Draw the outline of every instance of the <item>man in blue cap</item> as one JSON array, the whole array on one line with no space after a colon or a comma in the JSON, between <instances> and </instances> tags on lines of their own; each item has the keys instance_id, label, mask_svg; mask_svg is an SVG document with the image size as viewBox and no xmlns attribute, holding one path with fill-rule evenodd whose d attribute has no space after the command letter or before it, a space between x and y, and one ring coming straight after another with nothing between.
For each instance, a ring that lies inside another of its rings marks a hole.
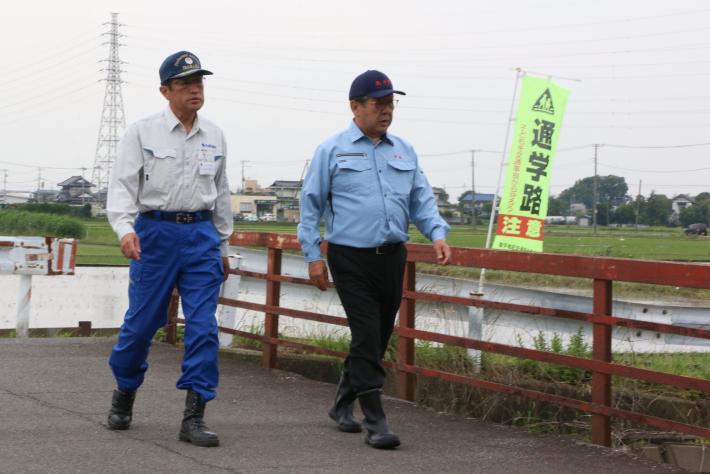
<instances>
[{"instance_id":1,"label":"man in blue cap","mask_svg":"<svg viewBox=\"0 0 710 474\"><path fill-rule=\"evenodd\" d=\"M186 404L179 439L200 446L218 446L218 436L207 429L203 419L206 402L215 397L218 383L218 335L215 315L220 285L228 275L228 239L233 230L231 204L226 172L226 143L222 130L197 113L204 103L203 76L213 74L202 68L199 59L189 51L180 51L167 57L159 69L160 91L169 103L166 110L130 125L120 143L108 190L107 213L110 222L119 239L122 254L130 259L129 306L109 363L117 383L108 417L108 428L122 430L130 428L134 398L148 368L147 355L156 330L166 324L169 300L174 286L179 290L186 323L184 340L185 350L181 375L176 387L187 391Z\"/></svg>"},{"instance_id":2,"label":"man in blue cap","mask_svg":"<svg viewBox=\"0 0 710 474\"><path fill-rule=\"evenodd\" d=\"M438 262L445 265L450 257L450 250L445 240L449 227L439 214L432 190L419 165L416 153L409 143L387 131L391 124L396 103L394 94L405 95L394 88L391 80L381 71L368 70L355 78L349 91L350 107L354 117L348 128L322 143L315 152L302 189L298 235L313 284L323 291L328 287L328 270L320 254L320 219L324 216L328 246L328 263L351 330L351 342L334 403L329 414L342 432L360 432L363 426L353 418L353 403L358 398L364 417L367 444L380 449L394 448L400 444L399 438L389 430L381 399L385 373L381 363L393 330L394 320L401 301L408 226L411 222L432 241Z\"/></svg>"}]
</instances>

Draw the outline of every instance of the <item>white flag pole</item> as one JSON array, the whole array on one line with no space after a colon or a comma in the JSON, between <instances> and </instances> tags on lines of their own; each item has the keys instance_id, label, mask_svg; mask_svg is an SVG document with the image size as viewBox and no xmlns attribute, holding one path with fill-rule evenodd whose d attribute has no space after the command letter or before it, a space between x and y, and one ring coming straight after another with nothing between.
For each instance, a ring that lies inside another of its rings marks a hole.
<instances>
[{"instance_id":1,"label":"white flag pole","mask_svg":"<svg viewBox=\"0 0 710 474\"><path fill-rule=\"evenodd\" d=\"M490 248L492 231L496 210L502 175L505 168L507 149L510 131L515 120L514 113L519 82L521 77L525 75L525 72L517 68L513 95L505 137L505 141L501 158L499 174L496 189L492 203L485 248ZM468 312L468 338L482 340L483 338L483 308L470 306ZM467 353L474 365L474 370L480 373L481 365L481 350L468 349ZM483 294L483 288L485 277L485 268L481 268L478 288L476 292L471 292L472 298L480 298ZM472 213L475 205L475 195L472 195Z\"/></svg>"},{"instance_id":2,"label":"white flag pole","mask_svg":"<svg viewBox=\"0 0 710 474\"><path fill-rule=\"evenodd\" d=\"M518 89L519 84L521 77L525 76L526 72L517 67L516 72L516 77L513 96L510 109L503 150L501 157L499 172L496 188L492 204L485 246L487 250L491 245L493 225L495 220L496 211L498 210L498 198L500 190L502 176L505 169L510 131L515 120L514 113ZM478 289L473 295L477 297L482 296L485 279L485 268L481 268ZM475 200L475 195L471 198Z\"/></svg>"}]
</instances>

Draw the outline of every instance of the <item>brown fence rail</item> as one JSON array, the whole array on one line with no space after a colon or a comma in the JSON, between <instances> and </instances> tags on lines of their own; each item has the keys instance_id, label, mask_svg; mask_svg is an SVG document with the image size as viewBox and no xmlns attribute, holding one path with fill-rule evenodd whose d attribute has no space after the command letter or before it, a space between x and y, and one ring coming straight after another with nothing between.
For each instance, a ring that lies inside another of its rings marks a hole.
<instances>
[{"instance_id":1,"label":"brown fence rail","mask_svg":"<svg viewBox=\"0 0 710 474\"><path fill-rule=\"evenodd\" d=\"M710 393L710 380L683 376L612 363L612 327L618 326L705 339L710 339L710 330L683 327L616 317L612 315L612 285L614 281L632 282L706 289L710 289L710 265L552 254L540 254L467 248L452 248L451 265L593 279L593 312L588 313L525 305L490 301L476 297L467 298L416 291L416 262L435 263L435 256L430 245L407 244L408 253L404 279L404 292L395 333L398 337L398 362L384 364L396 370L396 391L398 397L413 401L415 393L415 376L420 375L574 408L592 414L592 442L611 446L611 418L615 417L663 429L710 438L710 429L636 412L612 407L611 376L620 376ZM584 321L592 324L592 359L419 330L415 326L415 305L417 300L448 303ZM415 339L446 344L583 369L592 373L591 401L585 401L422 367L415 365ZM276 368L279 345L321 354L343 357L345 353L278 338L279 315L343 326L347 326L347 320L342 317L280 307L280 286L282 282L308 285L310 280L281 275L282 251L301 249L294 235L250 232L235 232L230 239L230 245L267 247L267 273L232 270L234 274L266 280L266 304L221 298L221 304L262 312L265 316L264 335L220 327L221 331L262 342L262 366ZM177 318L177 295L173 295L167 332L168 340L175 342L176 324L185 322ZM327 243L320 250L325 251Z\"/></svg>"}]
</instances>

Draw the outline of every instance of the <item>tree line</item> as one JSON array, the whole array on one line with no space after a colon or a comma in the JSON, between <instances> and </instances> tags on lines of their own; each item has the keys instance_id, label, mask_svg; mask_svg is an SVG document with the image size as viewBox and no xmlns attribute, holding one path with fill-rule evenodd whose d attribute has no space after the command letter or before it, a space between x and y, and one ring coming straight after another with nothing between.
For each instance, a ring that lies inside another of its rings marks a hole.
<instances>
[{"instance_id":1,"label":"tree line","mask_svg":"<svg viewBox=\"0 0 710 474\"><path fill-rule=\"evenodd\" d=\"M710 192L702 192L692 198L693 203L676 215L672 208L672 198L652 191L649 197L640 196L632 197L628 194L628 185L622 176L597 176L597 221L598 225L623 224L636 224L656 226L686 226L693 223L710 223ZM549 198L548 215L561 215L590 214L594 206L594 175L577 181L573 186L564 190L558 195ZM574 210L573 204L582 203L588 211Z\"/></svg>"}]
</instances>

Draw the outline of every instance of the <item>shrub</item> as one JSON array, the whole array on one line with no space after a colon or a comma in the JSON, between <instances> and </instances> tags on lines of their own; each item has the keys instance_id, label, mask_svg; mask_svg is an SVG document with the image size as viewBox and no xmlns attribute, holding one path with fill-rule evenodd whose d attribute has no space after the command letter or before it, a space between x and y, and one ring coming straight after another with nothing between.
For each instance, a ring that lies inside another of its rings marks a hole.
<instances>
[{"instance_id":1,"label":"shrub","mask_svg":"<svg viewBox=\"0 0 710 474\"><path fill-rule=\"evenodd\" d=\"M64 237L83 238L86 234L85 226L78 220L70 217L52 214L48 214L33 212L25 212L12 209L4 209L0 211L0 234L38 236Z\"/></svg>"}]
</instances>

